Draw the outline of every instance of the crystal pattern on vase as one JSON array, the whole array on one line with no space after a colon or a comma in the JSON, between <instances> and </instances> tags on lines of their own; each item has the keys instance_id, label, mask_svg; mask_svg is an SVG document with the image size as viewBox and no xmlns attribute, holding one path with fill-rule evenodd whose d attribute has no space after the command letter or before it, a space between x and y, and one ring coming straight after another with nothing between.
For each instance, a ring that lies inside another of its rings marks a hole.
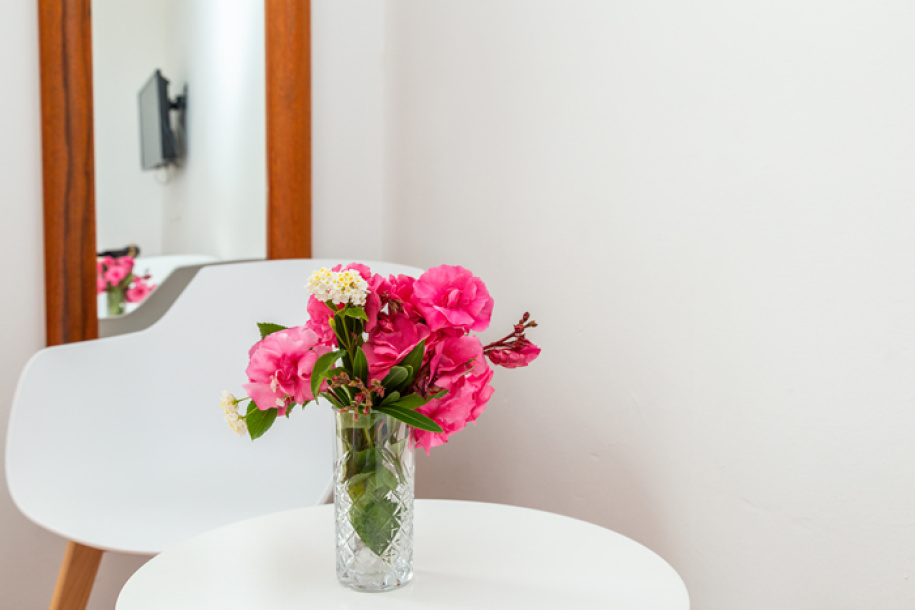
<instances>
[{"instance_id":1,"label":"crystal pattern on vase","mask_svg":"<svg viewBox=\"0 0 915 610\"><path fill-rule=\"evenodd\" d=\"M357 416L350 411L336 414L336 434L334 468L334 482L337 576L341 583L352 588L365 591L387 591L404 585L412 579L414 475L414 442L411 427L380 412Z\"/></svg>"}]
</instances>

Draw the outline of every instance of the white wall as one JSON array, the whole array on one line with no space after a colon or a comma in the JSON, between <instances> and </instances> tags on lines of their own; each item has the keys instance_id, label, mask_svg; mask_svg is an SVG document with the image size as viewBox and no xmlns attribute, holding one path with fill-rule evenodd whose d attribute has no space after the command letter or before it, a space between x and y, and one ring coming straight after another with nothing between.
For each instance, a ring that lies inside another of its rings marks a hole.
<instances>
[{"instance_id":1,"label":"white wall","mask_svg":"<svg viewBox=\"0 0 915 610\"><path fill-rule=\"evenodd\" d=\"M162 247L166 253L201 253L223 259L262 258L266 255L266 187L264 11L263 0L195 0L176 4L173 44L169 50L180 75L175 81L188 84L187 136L188 151L184 166L173 175L171 196L166 200Z\"/></svg>"},{"instance_id":2,"label":"white wall","mask_svg":"<svg viewBox=\"0 0 915 610\"><path fill-rule=\"evenodd\" d=\"M145 0L126 3L113 0L94 0L93 15L98 231L97 239L100 249L121 247L129 243L139 243L143 254L205 254L224 259L265 257L266 250L266 175L263 0L233 0L230 6L216 0ZM187 155L181 166L148 171L141 170L136 93L157 67L170 82L169 94L173 100L188 86L186 125Z\"/></svg>"},{"instance_id":3,"label":"white wall","mask_svg":"<svg viewBox=\"0 0 915 610\"><path fill-rule=\"evenodd\" d=\"M375 0L353 3L330 0L313 0L312 5L312 58L313 254L317 257L377 260L381 256L384 171L383 25L384 0Z\"/></svg>"},{"instance_id":4,"label":"white wall","mask_svg":"<svg viewBox=\"0 0 915 610\"><path fill-rule=\"evenodd\" d=\"M743 3L718 1L401 0L389 2L386 17L387 174L384 257L417 265L464 264L486 280L496 300L494 338L528 308L542 325L533 335L543 348L542 358L529 370L498 372L494 397L480 421L418 464L419 494L499 501L558 511L614 528L656 549L683 575L697 609L915 608L915 374L915 205L915 82L913 75L915 11L906 3L856 1Z\"/></svg>"},{"instance_id":5,"label":"white wall","mask_svg":"<svg viewBox=\"0 0 915 610\"><path fill-rule=\"evenodd\" d=\"M118 249L132 243L139 245L144 255L161 254L165 199L170 191L168 185L163 183L166 170L142 171L140 163L140 134L138 116L137 94L156 68L161 69L166 78L173 79L174 66L167 62L168 41L173 23L173 1L158 1L125 2L118 0L92 0L94 122L96 181L96 239L99 250ZM171 83L170 94L175 95L175 83Z\"/></svg>"},{"instance_id":6,"label":"white wall","mask_svg":"<svg viewBox=\"0 0 915 610\"><path fill-rule=\"evenodd\" d=\"M0 56L16 60L0 62L0 78L14 94L4 95L0 100L0 210L3 220L0 226L0 283L6 287L0 319L0 337L3 347L0 351L0 447L5 447L9 407L18 375L29 356L45 343L42 242L40 121L37 25L37 3L27 0L0 3ZM62 541L27 521L13 505L6 484L4 467L0 473L0 606L11 609L47 607L64 545Z\"/></svg>"}]
</instances>

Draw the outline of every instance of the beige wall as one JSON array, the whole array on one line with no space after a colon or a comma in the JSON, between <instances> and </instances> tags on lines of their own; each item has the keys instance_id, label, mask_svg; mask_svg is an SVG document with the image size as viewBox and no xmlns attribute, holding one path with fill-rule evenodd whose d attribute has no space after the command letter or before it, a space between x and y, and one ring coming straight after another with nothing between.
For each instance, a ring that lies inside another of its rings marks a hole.
<instances>
[{"instance_id":1,"label":"beige wall","mask_svg":"<svg viewBox=\"0 0 915 610\"><path fill-rule=\"evenodd\" d=\"M544 353L530 370L497 372L494 396L481 420L418 465L418 493L505 502L557 511L616 529L656 549L683 575L697 610L915 608L915 444L915 180L914 12L909 4L858 0L815 2L473 0L402 0L390 2L386 17L387 121L385 258L416 265L463 264L485 278L496 300L494 338L528 308L542 325L534 334Z\"/></svg>"}]
</instances>

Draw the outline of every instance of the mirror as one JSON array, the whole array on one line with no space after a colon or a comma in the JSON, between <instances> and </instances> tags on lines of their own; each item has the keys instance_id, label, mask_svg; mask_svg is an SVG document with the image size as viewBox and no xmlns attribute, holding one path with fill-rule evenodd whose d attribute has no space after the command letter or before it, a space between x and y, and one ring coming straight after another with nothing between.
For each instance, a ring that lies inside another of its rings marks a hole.
<instances>
[{"instance_id":1,"label":"mirror","mask_svg":"<svg viewBox=\"0 0 915 610\"><path fill-rule=\"evenodd\" d=\"M239 0L230 5L212 0L92 0L92 48L97 252L124 252L131 243L139 247L131 273L121 280L123 259L108 262L115 268L102 276L107 290L99 295L99 318L133 312L146 297L146 285L158 285L178 267L221 261L263 259L266 255L266 185L264 0ZM175 140L178 154L175 160L162 159L162 142L171 144L171 137L159 141L162 125ZM168 108L167 104L180 96L187 96L182 108ZM141 110L138 95L142 88L147 93ZM149 147L141 164L143 146ZM141 138L141 121L147 131Z\"/></svg>"},{"instance_id":2,"label":"mirror","mask_svg":"<svg viewBox=\"0 0 915 610\"><path fill-rule=\"evenodd\" d=\"M47 343L53 345L97 337L95 182L93 116L91 0L38 0L42 115L42 135ZM311 256L310 59L310 2L306 0L265 0L264 12L266 125L266 253L268 258L294 258Z\"/></svg>"}]
</instances>

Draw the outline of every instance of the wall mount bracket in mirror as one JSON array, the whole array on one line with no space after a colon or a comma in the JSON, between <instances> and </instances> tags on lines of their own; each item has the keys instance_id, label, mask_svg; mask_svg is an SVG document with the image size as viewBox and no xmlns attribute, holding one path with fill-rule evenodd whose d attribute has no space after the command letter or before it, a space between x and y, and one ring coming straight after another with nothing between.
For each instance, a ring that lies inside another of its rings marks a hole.
<instances>
[{"instance_id":1,"label":"wall mount bracket in mirror","mask_svg":"<svg viewBox=\"0 0 915 610\"><path fill-rule=\"evenodd\" d=\"M92 64L91 0L38 0L41 95L45 276L46 300L46 336L49 346L98 337L95 257L96 253ZM268 259L311 257L311 71L310 0L264 0L266 60L267 246Z\"/></svg>"},{"instance_id":2,"label":"wall mount bracket in mirror","mask_svg":"<svg viewBox=\"0 0 915 610\"><path fill-rule=\"evenodd\" d=\"M179 165L186 152L183 134L184 115L187 101L187 88L185 84L184 93L172 100L169 96L168 87L170 81L163 76L160 70L156 69L140 90L138 96L141 154L141 165L144 170L150 170L171 165ZM173 111L176 115L174 122L172 118Z\"/></svg>"}]
</instances>

